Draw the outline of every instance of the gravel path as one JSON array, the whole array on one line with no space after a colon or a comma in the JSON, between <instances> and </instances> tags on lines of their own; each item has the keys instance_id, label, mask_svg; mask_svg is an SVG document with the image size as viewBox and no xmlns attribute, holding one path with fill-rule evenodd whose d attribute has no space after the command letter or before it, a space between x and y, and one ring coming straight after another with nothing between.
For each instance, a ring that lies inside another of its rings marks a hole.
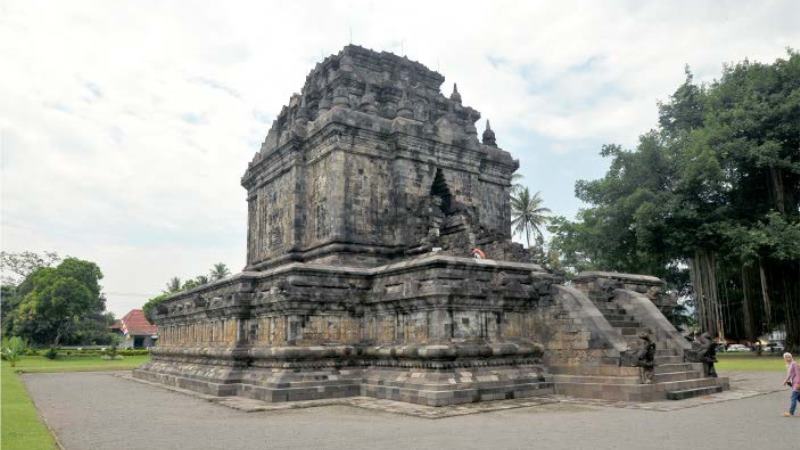
<instances>
[{"instance_id":1,"label":"gravel path","mask_svg":"<svg viewBox=\"0 0 800 450\"><path fill-rule=\"evenodd\" d=\"M236 449L315 448L335 449L386 448L424 449L497 449L501 448L590 449L595 450L628 448L632 449L699 448L705 450L800 449L800 418L780 417L788 399L788 391L668 412L562 404L557 404L433 420L372 411L343 406L334 406L266 412L244 413L199 399L116 377L107 373L63 373L59 374L27 374L23 378L38 408L67 450L138 449Z\"/></svg>"}]
</instances>

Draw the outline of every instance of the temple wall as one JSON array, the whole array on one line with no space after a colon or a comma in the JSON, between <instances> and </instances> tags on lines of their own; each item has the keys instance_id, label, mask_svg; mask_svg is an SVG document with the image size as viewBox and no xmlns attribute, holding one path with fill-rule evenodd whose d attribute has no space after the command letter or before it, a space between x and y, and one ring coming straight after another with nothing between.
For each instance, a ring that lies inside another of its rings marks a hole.
<instances>
[{"instance_id":1,"label":"temple wall","mask_svg":"<svg viewBox=\"0 0 800 450\"><path fill-rule=\"evenodd\" d=\"M250 214L248 236L248 253L251 263L264 260L284 253L293 246L294 240L295 201L294 197L296 189L296 167L290 167L284 172L278 175L256 190L249 200L248 210Z\"/></svg>"},{"instance_id":2,"label":"temple wall","mask_svg":"<svg viewBox=\"0 0 800 450\"><path fill-rule=\"evenodd\" d=\"M343 235L347 241L362 244L393 245L393 234L395 222L390 198L392 185L391 161L381 157L376 157L359 154L356 148L345 152L344 163L344 173L339 175L344 177L346 198L344 215L345 219Z\"/></svg>"},{"instance_id":3,"label":"temple wall","mask_svg":"<svg viewBox=\"0 0 800 450\"><path fill-rule=\"evenodd\" d=\"M218 319L200 320L194 322L170 324L160 327L158 346L163 347L179 346L214 347L231 347L237 344L239 324L239 319L222 318Z\"/></svg>"},{"instance_id":4,"label":"temple wall","mask_svg":"<svg viewBox=\"0 0 800 450\"><path fill-rule=\"evenodd\" d=\"M334 175L342 172L344 165L344 155L340 152L328 152L309 163L306 167L303 183L305 184L305 200L302 208L305 225L302 229L302 242L304 248L312 248L332 240L342 235L343 219L341 212L341 206L344 202L344 183L341 177Z\"/></svg>"}]
</instances>

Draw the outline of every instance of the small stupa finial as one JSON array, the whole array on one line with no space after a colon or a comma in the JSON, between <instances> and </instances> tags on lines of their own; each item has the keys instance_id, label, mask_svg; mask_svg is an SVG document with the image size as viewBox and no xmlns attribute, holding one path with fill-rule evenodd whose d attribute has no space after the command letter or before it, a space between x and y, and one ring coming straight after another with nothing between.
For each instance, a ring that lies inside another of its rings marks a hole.
<instances>
[{"instance_id":1,"label":"small stupa finial","mask_svg":"<svg viewBox=\"0 0 800 450\"><path fill-rule=\"evenodd\" d=\"M457 85L458 84L454 83L453 88L453 90L451 94L450 99L456 102L461 103L462 99L460 93L458 92Z\"/></svg>"},{"instance_id":2,"label":"small stupa finial","mask_svg":"<svg viewBox=\"0 0 800 450\"><path fill-rule=\"evenodd\" d=\"M495 147L497 146L496 141L496 137L494 132L491 128L488 118L486 122L486 127L482 135L482 144Z\"/></svg>"}]
</instances>

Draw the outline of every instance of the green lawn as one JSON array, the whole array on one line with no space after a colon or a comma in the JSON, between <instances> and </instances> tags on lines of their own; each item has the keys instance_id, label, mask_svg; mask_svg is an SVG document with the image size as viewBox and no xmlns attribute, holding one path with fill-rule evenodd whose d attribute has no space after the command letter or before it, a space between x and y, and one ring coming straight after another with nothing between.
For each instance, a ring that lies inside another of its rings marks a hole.
<instances>
[{"instance_id":1,"label":"green lawn","mask_svg":"<svg viewBox=\"0 0 800 450\"><path fill-rule=\"evenodd\" d=\"M49 431L39 418L38 414L24 386L17 373L93 371L110 370L126 370L134 368L149 360L148 354L139 356L128 356L121 360L108 361L97 357L61 357L55 360L49 360L43 357L23 357L13 369L7 361L2 361L0 375L0 447L4 450L26 450L55 449L55 443Z\"/></svg>"},{"instance_id":2,"label":"green lawn","mask_svg":"<svg viewBox=\"0 0 800 450\"><path fill-rule=\"evenodd\" d=\"M117 370L129 370L138 367L149 360L149 355L138 355L136 356L126 356L120 360L104 360L99 357L78 357L74 356L68 357L60 357L54 361L41 356L33 356L25 357L16 364L15 372L33 373L56 372L94 371Z\"/></svg>"},{"instance_id":3,"label":"green lawn","mask_svg":"<svg viewBox=\"0 0 800 450\"><path fill-rule=\"evenodd\" d=\"M51 449L55 448L54 441L49 431L40 420L36 410L21 381L7 362L3 361L0 371L0 383L1 387L0 398L1 411L0 416L0 447L4 450Z\"/></svg>"},{"instance_id":4,"label":"green lawn","mask_svg":"<svg viewBox=\"0 0 800 450\"><path fill-rule=\"evenodd\" d=\"M759 357L754 353L743 353L717 353L718 361L716 365L717 370L722 371L763 371L778 372L785 371L786 367L782 357L778 355L768 356L765 354Z\"/></svg>"}]
</instances>

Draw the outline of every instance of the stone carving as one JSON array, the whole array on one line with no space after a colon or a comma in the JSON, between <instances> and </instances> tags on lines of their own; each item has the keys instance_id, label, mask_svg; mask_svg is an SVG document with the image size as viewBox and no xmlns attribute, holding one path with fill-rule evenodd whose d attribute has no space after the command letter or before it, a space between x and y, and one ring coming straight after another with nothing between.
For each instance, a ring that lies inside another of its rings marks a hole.
<instances>
[{"instance_id":1,"label":"stone carving","mask_svg":"<svg viewBox=\"0 0 800 450\"><path fill-rule=\"evenodd\" d=\"M642 372L642 382L650 384L654 382L656 344L646 332L638 335L643 342L637 356L636 366L640 367Z\"/></svg>"},{"instance_id":2,"label":"stone carving","mask_svg":"<svg viewBox=\"0 0 800 450\"><path fill-rule=\"evenodd\" d=\"M707 332L705 332L696 337L691 350L686 352L686 357L689 361L703 363L704 376L714 378L718 377L714 366L717 361L716 354L716 343Z\"/></svg>"}]
</instances>

